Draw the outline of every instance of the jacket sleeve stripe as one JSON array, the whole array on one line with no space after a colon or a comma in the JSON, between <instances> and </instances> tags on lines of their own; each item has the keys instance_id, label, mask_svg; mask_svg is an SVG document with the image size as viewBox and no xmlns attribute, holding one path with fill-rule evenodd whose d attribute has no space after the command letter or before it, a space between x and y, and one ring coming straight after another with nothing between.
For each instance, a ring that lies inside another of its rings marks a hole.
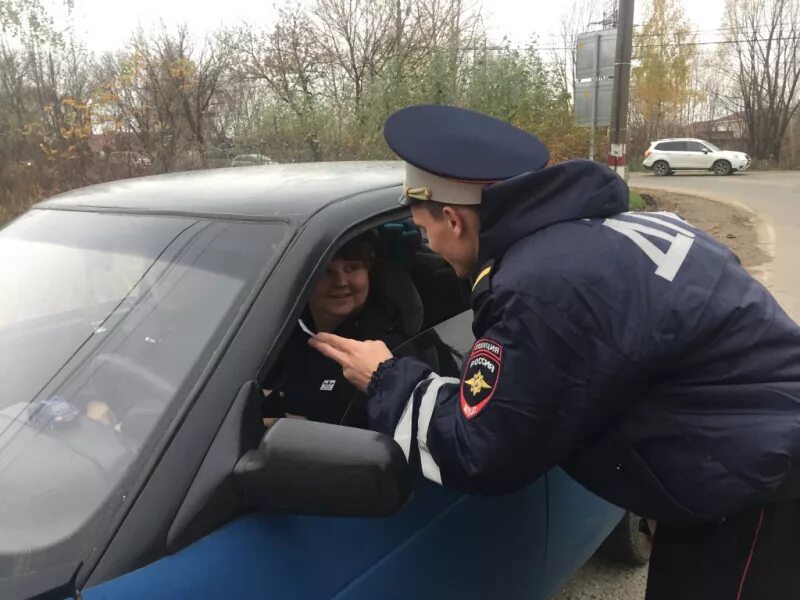
<instances>
[{"instance_id":1,"label":"jacket sleeve stripe","mask_svg":"<svg viewBox=\"0 0 800 600\"><path fill-rule=\"evenodd\" d=\"M407 460L410 460L410 452L413 429L413 412L414 398L418 389L428 381L437 375L431 374L426 378L419 382L412 392L405 406L394 432L393 437L403 451Z\"/></svg>"},{"instance_id":2,"label":"jacket sleeve stripe","mask_svg":"<svg viewBox=\"0 0 800 600\"><path fill-rule=\"evenodd\" d=\"M458 384L460 380L452 377L438 377L428 386L420 401L417 438L422 472L427 479L441 485L442 481L440 469L427 446L428 431L432 417L439 391L444 384Z\"/></svg>"}]
</instances>

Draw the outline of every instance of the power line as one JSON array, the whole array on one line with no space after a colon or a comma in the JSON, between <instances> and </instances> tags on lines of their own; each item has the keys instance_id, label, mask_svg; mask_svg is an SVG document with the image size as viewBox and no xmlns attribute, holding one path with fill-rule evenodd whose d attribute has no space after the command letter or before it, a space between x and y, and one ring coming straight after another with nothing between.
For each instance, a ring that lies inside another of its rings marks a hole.
<instances>
[{"instance_id":1,"label":"power line","mask_svg":"<svg viewBox=\"0 0 800 600\"><path fill-rule=\"evenodd\" d=\"M696 34L703 33L719 33L733 31L748 32L752 31L754 27L749 25L736 25L738 26L724 27L720 27L711 29L699 30L689 30L688 33ZM797 23L792 22L775 24L775 28L797 28ZM769 23L755 25L755 29L770 29L774 26ZM642 36L647 37L652 36L656 37L669 34L654 33L652 34L637 34L641 37ZM640 25L635 27L641 28L645 25Z\"/></svg>"},{"instance_id":2,"label":"power line","mask_svg":"<svg viewBox=\"0 0 800 600\"><path fill-rule=\"evenodd\" d=\"M763 25L758 25L754 28L749 26L733 27L710 29L680 31L687 35L700 35L720 33L718 34L734 32L747 34L757 32L763 29L771 29L772 25L767 24ZM663 33L642 33L636 34L636 38L664 38L673 37L676 31ZM549 34L545 37L552 39L563 39L563 34ZM794 32L797 28L797 24L789 23L780 25L793 30ZM735 41L721 40L719 41L709 41L703 42L708 44L725 42L735 43ZM586 33L592 33L591 31Z\"/></svg>"},{"instance_id":3,"label":"power line","mask_svg":"<svg viewBox=\"0 0 800 600\"><path fill-rule=\"evenodd\" d=\"M661 44L633 45L637 49L646 49L659 48L689 46L725 45L732 44L746 43L750 40L722 40L718 41L687 42L677 44L673 43ZM800 40L800 34L788 37L765 38L757 41L793 41ZM562 51L573 50L573 47L551 47L535 46L537 50L544 51ZM502 49L506 47L499 46L491 49ZM513 48L519 50L525 47Z\"/></svg>"}]
</instances>

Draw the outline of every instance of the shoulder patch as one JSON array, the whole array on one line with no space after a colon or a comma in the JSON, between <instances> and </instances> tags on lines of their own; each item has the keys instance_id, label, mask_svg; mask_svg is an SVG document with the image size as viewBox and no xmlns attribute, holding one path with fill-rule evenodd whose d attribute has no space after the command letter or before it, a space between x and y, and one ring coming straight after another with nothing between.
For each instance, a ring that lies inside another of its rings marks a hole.
<instances>
[{"instance_id":1,"label":"shoulder patch","mask_svg":"<svg viewBox=\"0 0 800 600\"><path fill-rule=\"evenodd\" d=\"M502 364L502 345L489 339L483 338L475 341L466 364L460 387L460 404L462 412L467 419L471 419L478 415L488 403L491 398L498 383Z\"/></svg>"}]
</instances>

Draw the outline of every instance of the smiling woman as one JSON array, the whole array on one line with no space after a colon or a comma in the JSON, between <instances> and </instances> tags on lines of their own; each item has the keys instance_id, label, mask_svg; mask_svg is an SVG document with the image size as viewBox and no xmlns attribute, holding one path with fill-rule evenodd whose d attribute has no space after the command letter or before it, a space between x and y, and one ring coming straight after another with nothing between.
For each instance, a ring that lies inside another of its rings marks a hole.
<instances>
[{"instance_id":1,"label":"smiling woman","mask_svg":"<svg viewBox=\"0 0 800 600\"><path fill-rule=\"evenodd\" d=\"M318 331L333 331L345 320L360 313L367 301L369 293L369 271L375 262L375 250L373 245L364 238L357 238L347 243L327 266L309 301L309 310Z\"/></svg>"},{"instance_id":2,"label":"smiling woman","mask_svg":"<svg viewBox=\"0 0 800 600\"><path fill-rule=\"evenodd\" d=\"M331 259L314 287L301 320L312 332L332 332L345 337L361 340L380 340L395 348L405 340L402 328L388 315L377 286L379 264L374 238L368 233L348 241ZM342 375L341 366L309 347L307 334L300 325L295 330L286 345L278 363L267 377L264 387L269 390L262 414L269 425L275 417L287 416L301 416L311 420L332 423L346 422L350 425L366 427L366 409L355 389Z\"/></svg>"}]
</instances>

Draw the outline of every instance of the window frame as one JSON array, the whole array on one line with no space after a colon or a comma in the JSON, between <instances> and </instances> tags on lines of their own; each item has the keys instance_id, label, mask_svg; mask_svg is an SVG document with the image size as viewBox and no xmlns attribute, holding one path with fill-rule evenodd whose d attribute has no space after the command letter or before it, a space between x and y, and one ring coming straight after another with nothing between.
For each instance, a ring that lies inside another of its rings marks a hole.
<instances>
[{"instance_id":1,"label":"window frame","mask_svg":"<svg viewBox=\"0 0 800 600\"><path fill-rule=\"evenodd\" d=\"M383 225L394 223L406 222L411 218L410 209L403 207L399 210L395 210L361 222L337 237L306 277L294 309L287 318L279 338L263 361L255 380L261 385L268 377L272 368L279 363L279 358L289 342L296 323L305 309L315 285L324 272L325 267L338 250L352 239L366 232L374 230ZM427 336L432 336L431 332L438 332L439 327L472 311L471 303L467 303L463 310L459 310L434 323L424 323L418 332L404 341L398 348L402 348L411 341ZM414 279L410 266L408 272L419 294L419 286ZM423 303L423 310L426 310L424 297L420 292L420 297ZM475 341L469 327L467 333ZM464 300L459 289L459 300ZM437 256L432 250L425 251ZM422 234L421 230L415 225L413 226ZM451 266L447 264L447 268L452 270ZM423 235L423 249L425 244ZM341 422L342 427L347 425Z\"/></svg>"}]
</instances>

